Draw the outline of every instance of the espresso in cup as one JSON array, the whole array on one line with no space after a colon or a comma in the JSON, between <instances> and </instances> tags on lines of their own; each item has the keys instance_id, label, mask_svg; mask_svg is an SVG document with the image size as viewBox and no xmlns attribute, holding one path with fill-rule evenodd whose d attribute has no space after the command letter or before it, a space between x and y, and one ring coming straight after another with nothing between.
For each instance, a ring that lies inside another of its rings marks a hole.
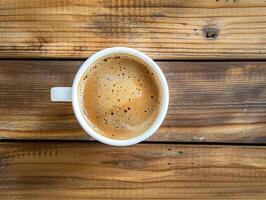
<instances>
[{"instance_id":1,"label":"espresso in cup","mask_svg":"<svg viewBox=\"0 0 266 200\"><path fill-rule=\"evenodd\" d=\"M125 140L134 138L143 133L149 128L160 112L161 98L161 90L159 81L150 67L145 63L139 59L131 55L125 54L111 54L98 60L91 65L83 75L78 85L79 99L80 106L87 123L98 133L106 137L117 140Z\"/></svg>"}]
</instances>

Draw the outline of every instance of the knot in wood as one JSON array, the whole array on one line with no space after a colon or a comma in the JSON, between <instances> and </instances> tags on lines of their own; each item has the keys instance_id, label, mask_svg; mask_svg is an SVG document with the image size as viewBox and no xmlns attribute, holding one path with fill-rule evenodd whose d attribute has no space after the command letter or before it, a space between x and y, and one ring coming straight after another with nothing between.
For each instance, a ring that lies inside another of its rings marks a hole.
<instances>
[{"instance_id":1,"label":"knot in wood","mask_svg":"<svg viewBox=\"0 0 266 200\"><path fill-rule=\"evenodd\" d=\"M218 28L212 26L208 26L204 28L203 27L203 31L202 29L205 38L208 39L216 39L218 36L219 32Z\"/></svg>"}]
</instances>

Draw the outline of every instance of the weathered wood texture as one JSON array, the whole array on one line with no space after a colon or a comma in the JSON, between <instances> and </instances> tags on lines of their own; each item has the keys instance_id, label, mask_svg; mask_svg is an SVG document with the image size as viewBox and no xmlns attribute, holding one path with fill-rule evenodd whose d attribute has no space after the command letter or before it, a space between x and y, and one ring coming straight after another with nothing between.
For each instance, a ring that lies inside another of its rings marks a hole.
<instances>
[{"instance_id":1,"label":"weathered wood texture","mask_svg":"<svg viewBox=\"0 0 266 200\"><path fill-rule=\"evenodd\" d=\"M0 194L1 200L18 199L116 199L202 199L266 200L266 147L199 146L164 144L146 144L123 148L116 148L104 145L92 143L40 143L36 142L30 143L10 143L0 142Z\"/></svg>"},{"instance_id":2,"label":"weathered wood texture","mask_svg":"<svg viewBox=\"0 0 266 200\"><path fill-rule=\"evenodd\" d=\"M168 80L170 91L170 104L167 116L162 126L150 140L155 141L205 142L266 143L266 62L159 62ZM82 61L0 61L0 139L92 139L84 133L76 121L72 111L71 103L55 103L50 101L50 88L54 86L70 86L74 76Z\"/></svg>"},{"instance_id":3,"label":"weathered wood texture","mask_svg":"<svg viewBox=\"0 0 266 200\"><path fill-rule=\"evenodd\" d=\"M154 58L159 59L244 59L251 58L266 59L266 1L254 0L206 0L202 1L194 0L190 1L178 0L144 0L133 1L127 0L98 0L94 1L84 0L71 1L67 0L0 0L0 57L57 57L64 58L69 57L84 58L100 49L113 46L127 46L136 48L145 52Z\"/></svg>"}]
</instances>

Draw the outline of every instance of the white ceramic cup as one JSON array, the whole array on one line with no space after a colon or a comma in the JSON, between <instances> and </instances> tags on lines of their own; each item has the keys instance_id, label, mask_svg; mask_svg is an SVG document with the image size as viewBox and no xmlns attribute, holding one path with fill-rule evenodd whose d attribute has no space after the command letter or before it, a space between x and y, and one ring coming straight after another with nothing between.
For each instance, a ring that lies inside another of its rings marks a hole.
<instances>
[{"instance_id":1,"label":"white ceramic cup","mask_svg":"<svg viewBox=\"0 0 266 200\"><path fill-rule=\"evenodd\" d=\"M82 64L75 77L73 83L72 87L53 87L51 90L51 100L58 102L72 102L73 109L76 117L81 126L90 136L99 141L103 143L115 146L126 146L135 144L140 142L146 139L152 135L159 127L163 121L166 115L168 107L169 101L169 92L167 82L163 73L158 65L149 57L143 53L137 50L131 48L121 47L115 47L102 50L96 53L90 57ZM117 140L108 138L102 135L96 131L87 123L85 118L82 112L79 101L79 94L78 87L79 83L82 78L83 74L91 67L94 62L111 54L128 54L134 57L137 57L150 66L151 69L157 77L161 88L162 93L160 109L157 116L155 120L147 130L141 134L134 138L123 140Z\"/></svg>"}]
</instances>

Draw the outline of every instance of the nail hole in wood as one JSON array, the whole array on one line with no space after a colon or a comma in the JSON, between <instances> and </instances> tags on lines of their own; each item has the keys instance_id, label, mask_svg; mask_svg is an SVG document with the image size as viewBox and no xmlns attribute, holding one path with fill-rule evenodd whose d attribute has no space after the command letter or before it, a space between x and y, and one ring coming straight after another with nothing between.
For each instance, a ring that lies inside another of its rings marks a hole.
<instances>
[{"instance_id":1,"label":"nail hole in wood","mask_svg":"<svg viewBox=\"0 0 266 200\"><path fill-rule=\"evenodd\" d=\"M208 27L203 28L203 31L202 29L205 38L208 39L216 39L218 37L219 31L216 27L206 26Z\"/></svg>"}]
</instances>

